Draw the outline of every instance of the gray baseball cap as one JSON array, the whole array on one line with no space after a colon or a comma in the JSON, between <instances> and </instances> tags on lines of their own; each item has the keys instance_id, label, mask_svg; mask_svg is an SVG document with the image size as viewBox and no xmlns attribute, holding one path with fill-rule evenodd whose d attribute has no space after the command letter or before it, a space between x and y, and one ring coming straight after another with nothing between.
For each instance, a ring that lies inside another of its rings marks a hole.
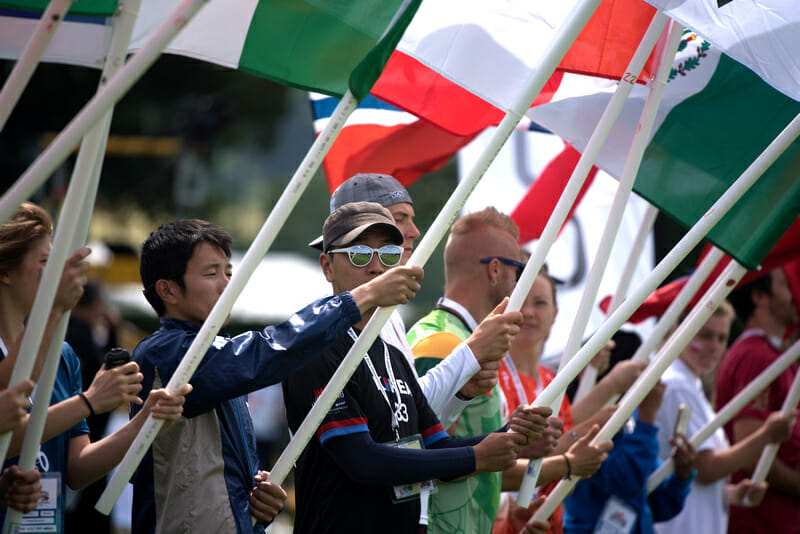
<instances>
[{"instance_id":1,"label":"gray baseball cap","mask_svg":"<svg viewBox=\"0 0 800 534\"><path fill-rule=\"evenodd\" d=\"M387 229L393 244L401 245L404 240L404 236L394 223L392 215L385 207L373 202L351 202L337 209L329 215L323 226L323 250L327 251L333 247L350 245L360 235L369 228L376 226L382 227Z\"/></svg>"},{"instance_id":2,"label":"gray baseball cap","mask_svg":"<svg viewBox=\"0 0 800 534\"><path fill-rule=\"evenodd\" d=\"M402 184L390 175L375 173L359 173L351 177L340 185L331 196L330 205L330 211L333 212L344 205L355 202L373 202L385 207L400 203L408 203L413 205L412 199ZM322 235L308 244L312 248L323 250L323 238Z\"/></svg>"}]
</instances>

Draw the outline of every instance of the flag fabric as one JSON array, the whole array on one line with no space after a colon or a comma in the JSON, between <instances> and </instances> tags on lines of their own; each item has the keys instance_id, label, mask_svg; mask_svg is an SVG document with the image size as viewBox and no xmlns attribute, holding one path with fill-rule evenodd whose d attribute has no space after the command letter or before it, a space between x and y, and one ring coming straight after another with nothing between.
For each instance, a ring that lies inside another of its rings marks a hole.
<instances>
[{"instance_id":1,"label":"flag fabric","mask_svg":"<svg viewBox=\"0 0 800 534\"><path fill-rule=\"evenodd\" d=\"M747 68L724 55L690 30L684 36L656 119L650 143L645 153L634 187L635 191L688 228L694 224L800 110L800 104L773 89ZM754 269L800 213L800 142L796 141L766 172L744 197L709 233L708 239L749 269ZM551 102L531 109L527 114L531 119L558 134L580 151L584 148L613 90L613 86L603 88L596 80L596 92L588 93L585 79L576 90L573 77L566 74ZM633 90L596 164L614 176L620 177L646 96L646 88L636 86Z\"/></svg>"},{"instance_id":2,"label":"flag fabric","mask_svg":"<svg viewBox=\"0 0 800 534\"><path fill-rule=\"evenodd\" d=\"M458 137L370 95L362 101L351 115L324 159L323 166L330 192L334 191L342 182L358 172L377 172L391 175L407 186L422 175L440 169L461 148L471 141L475 135ZM339 100L325 95L311 93L311 99L315 133L322 131Z\"/></svg>"},{"instance_id":3,"label":"flag fabric","mask_svg":"<svg viewBox=\"0 0 800 534\"><path fill-rule=\"evenodd\" d=\"M47 61L69 64L87 66L99 69L103 67L105 51L110 43L111 29L111 17L116 9L116 0L76 0L57 29L43 57ZM44 0L0 0L0 59L18 59L34 31L48 2Z\"/></svg>"},{"instance_id":4,"label":"flag fabric","mask_svg":"<svg viewBox=\"0 0 800 534\"><path fill-rule=\"evenodd\" d=\"M557 2L516 2L512 0L425 0L372 90L374 95L458 135L471 135L499 122L510 108L560 25L577 2L573 0ZM640 0L604 0L560 65L561 72L574 72L620 78L655 12L653 8ZM558 72L537 99L537 103L549 101L561 76ZM644 78L650 76L649 62L642 74Z\"/></svg>"},{"instance_id":5,"label":"flag fabric","mask_svg":"<svg viewBox=\"0 0 800 534\"><path fill-rule=\"evenodd\" d=\"M366 96L414 14L421 0L356 0L349 2L320 2L313 0L232 0L227 2L209 2L170 44L166 52L182 55L259 75L287 85L341 97L349 88L358 100ZM131 51L140 48L152 33L179 4L181 0L143 0L137 19L131 44ZM62 47L70 49L70 63L97 66L106 50L73 33L74 42L63 40L53 44L45 55L45 60L56 61L64 54ZM17 58L27 39L20 39L4 46L3 57ZM36 11L42 0L13 0L16 10ZM0 19L0 37L4 35L14 13L9 11L5 20ZM91 3L92 0L81 0L75 3ZM109 0L101 0L105 4L116 3ZM73 48L82 50L79 55Z\"/></svg>"},{"instance_id":6,"label":"flag fabric","mask_svg":"<svg viewBox=\"0 0 800 534\"><path fill-rule=\"evenodd\" d=\"M780 0L733 0L726 2L715 0L646 0L651 4L696 32L730 57L750 68L769 84L792 99L800 101L800 56L797 52L800 41L797 30L800 25L800 10L795 2Z\"/></svg>"},{"instance_id":7,"label":"flag fabric","mask_svg":"<svg viewBox=\"0 0 800 534\"><path fill-rule=\"evenodd\" d=\"M749 271L740 281L738 286L744 285L780 266L790 266L800 265L800 221L799 217L770 251L761 263L759 270ZM688 280L687 276L675 280L656 290L634 313L630 318L629 322L637 323L652 317L657 317L662 315L677 296ZM703 284L691 301L687 309L694 307L702 296L730 263L730 257L724 256L713 269L707 280ZM800 307L800 279L792 268L787 270L787 275L790 279L793 294L797 295L795 299L796 305ZM600 309L606 312L610 304L611 296L606 296L599 304ZM701 262L711 249L711 245L706 245L700 257Z\"/></svg>"}]
</instances>

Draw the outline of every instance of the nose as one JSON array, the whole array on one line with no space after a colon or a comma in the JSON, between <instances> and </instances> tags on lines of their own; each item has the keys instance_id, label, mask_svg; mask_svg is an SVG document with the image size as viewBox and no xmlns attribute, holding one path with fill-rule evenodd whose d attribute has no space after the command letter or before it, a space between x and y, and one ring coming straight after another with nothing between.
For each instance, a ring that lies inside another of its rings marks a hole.
<instances>
[{"instance_id":1,"label":"nose","mask_svg":"<svg viewBox=\"0 0 800 534\"><path fill-rule=\"evenodd\" d=\"M369 274L379 275L386 271L386 267L379 261L377 250L372 255L370 261L365 268L368 269Z\"/></svg>"},{"instance_id":2,"label":"nose","mask_svg":"<svg viewBox=\"0 0 800 534\"><path fill-rule=\"evenodd\" d=\"M413 240L419 237L421 234L414 222L411 222L409 226L409 230L405 237L408 239Z\"/></svg>"}]
</instances>

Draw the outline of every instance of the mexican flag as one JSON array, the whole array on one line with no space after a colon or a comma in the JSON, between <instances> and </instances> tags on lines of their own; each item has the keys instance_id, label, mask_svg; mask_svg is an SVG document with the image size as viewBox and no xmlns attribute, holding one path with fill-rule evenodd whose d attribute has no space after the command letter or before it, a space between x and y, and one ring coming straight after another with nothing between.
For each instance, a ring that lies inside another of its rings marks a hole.
<instances>
[{"instance_id":1,"label":"mexican flag","mask_svg":"<svg viewBox=\"0 0 800 534\"><path fill-rule=\"evenodd\" d=\"M359 100L365 96L381 71L415 12L421 0L356 0L348 2L320 2L312 0L215 0L209 2L168 47L167 52L186 56L263 76L287 85L341 97L349 88ZM70 36L52 44L45 56L45 60L62 61L67 55L70 63L99 67L108 41L110 26L104 16L92 21L68 18L57 31ZM8 28L23 18L32 23L44 4L42 0L1 0L0 7L7 7L0 15L0 56L15 59L26 42L24 32L16 31L13 39L5 37ZM179 4L181 0L143 0L138 16L130 49L139 49L156 28ZM80 14L108 15L108 6L115 7L115 0L78 0L75 4L107 6L106 11L84 11ZM94 31L82 36L80 30L68 23L94 22ZM63 51L78 48L81 53Z\"/></svg>"},{"instance_id":2,"label":"mexican flag","mask_svg":"<svg viewBox=\"0 0 800 534\"><path fill-rule=\"evenodd\" d=\"M687 31L683 38L655 125L651 141L647 149L634 186L636 192L687 227L694 224L800 110L800 104L772 88L748 68L728 57L691 31ZM710 232L708 239L750 269L754 269L800 213L800 142L796 141L767 171L757 183ZM528 116L562 137L579 150L583 149L613 90L598 83L596 92L585 93L585 79L580 94L570 89L576 81L566 75L551 103L531 109ZM598 166L614 176L620 176L646 95L645 87L635 87L597 162Z\"/></svg>"},{"instance_id":3,"label":"mexican flag","mask_svg":"<svg viewBox=\"0 0 800 534\"><path fill-rule=\"evenodd\" d=\"M800 55L798 51L799 40L797 30L800 25L800 11L796 2L780 0L646 0L672 18L691 28L713 45L723 50L726 55L747 66L769 84L784 94L796 100L800 100Z\"/></svg>"}]
</instances>

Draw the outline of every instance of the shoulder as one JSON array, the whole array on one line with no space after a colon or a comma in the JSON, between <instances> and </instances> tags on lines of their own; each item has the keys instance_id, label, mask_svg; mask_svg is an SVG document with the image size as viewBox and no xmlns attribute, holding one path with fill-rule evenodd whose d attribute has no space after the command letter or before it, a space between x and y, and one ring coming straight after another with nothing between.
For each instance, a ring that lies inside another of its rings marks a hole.
<instances>
[{"instance_id":1,"label":"shoulder","mask_svg":"<svg viewBox=\"0 0 800 534\"><path fill-rule=\"evenodd\" d=\"M429 357L443 359L453 351L463 340L458 336L450 332L434 332L417 341L412 347L412 351L415 358L422 358Z\"/></svg>"}]
</instances>

